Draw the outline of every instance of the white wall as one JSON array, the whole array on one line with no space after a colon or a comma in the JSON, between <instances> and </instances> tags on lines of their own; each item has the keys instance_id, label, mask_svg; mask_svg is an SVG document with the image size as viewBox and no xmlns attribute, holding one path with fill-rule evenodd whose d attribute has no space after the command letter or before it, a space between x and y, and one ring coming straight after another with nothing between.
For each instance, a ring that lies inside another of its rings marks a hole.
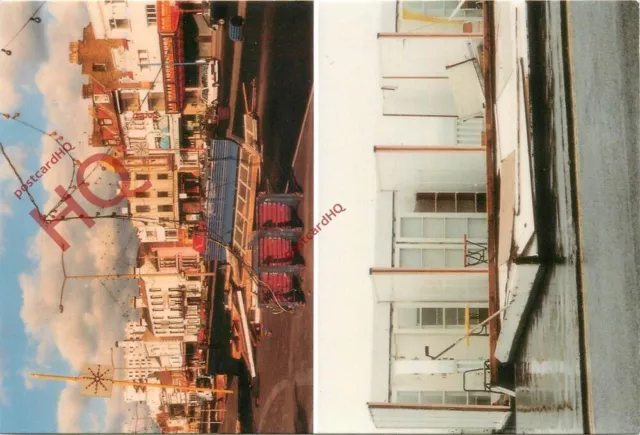
<instances>
[{"instance_id":1,"label":"white wall","mask_svg":"<svg viewBox=\"0 0 640 435\"><path fill-rule=\"evenodd\" d=\"M457 118L411 117L398 117L380 116L375 125L375 136L376 140L375 145L421 145L425 146L432 145L447 146L456 144L456 136Z\"/></svg>"},{"instance_id":2,"label":"white wall","mask_svg":"<svg viewBox=\"0 0 640 435\"><path fill-rule=\"evenodd\" d=\"M391 267L392 258L393 218L393 192L388 191L378 192L376 199L376 220L375 243L375 265L381 267Z\"/></svg>"},{"instance_id":3,"label":"white wall","mask_svg":"<svg viewBox=\"0 0 640 435\"><path fill-rule=\"evenodd\" d=\"M381 53L382 71L382 77L448 77L446 66L461 62L470 57L467 44L471 41L465 38L410 38L388 37L379 39ZM430 25L428 31L433 32Z\"/></svg>"},{"instance_id":4,"label":"white wall","mask_svg":"<svg viewBox=\"0 0 640 435\"><path fill-rule=\"evenodd\" d=\"M138 1L107 4L103 1L89 1L87 5L91 22L97 39L127 39L129 48L124 55L122 65L126 70L134 73L134 81L153 81L161 67L159 65L141 69L139 65L138 50L144 50L148 52L148 63L161 63L160 49L157 25L147 23L146 10L146 5L156 5L156 1ZM128 29L111 29L109 25L109 18L124 19L129 19L130 25ZM155 82L157 91L161 92L163 81L161 74Z\"/></svg>"},{"instance_id":5,"label":"white wall","mask_svg":"<svg viewBox=\"0 0 640 435\"><path fill-rule=\"evenodd\" d=\"M376 157L379 179L379 186L381 190L404 190L424 192L484 192L486 188L486 156L484 151L465 151L461 152L451 151L425 151L421 152L395 151L376 152Z\"/></svg>"},{"instance_id":6,"label":"white wall","mask_svg":"<svg viewBox=\"0 0 640 435\"><path fill-rule=\"evenodd\" d=\"M390 353L389 355L391 331L390 327L391 323L391 303L374 303L373 310L373 342L371 400L383 402L388 401L389 396L390 360Z\"/></svg>"},{"instance_id":7,"label":"white wall","mask_svg":"<svg viewBox=\"0 0 640 435\"><path fill-rule=\"evenodd\" d=\"M449 80L433 79L382 79L383 105L383 115L421 115L444 116L458 116L458 111L454 97L453 90Z\"/></svg>"}]
</instances>

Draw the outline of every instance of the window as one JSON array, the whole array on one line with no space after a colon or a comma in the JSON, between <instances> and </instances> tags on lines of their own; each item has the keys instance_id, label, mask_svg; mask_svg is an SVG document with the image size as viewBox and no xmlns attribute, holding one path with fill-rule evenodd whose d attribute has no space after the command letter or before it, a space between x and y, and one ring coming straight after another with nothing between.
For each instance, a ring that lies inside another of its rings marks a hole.
<instances>
[{"instance_id":1,"label":"window","mask_svg":"<svg viewBox=\"0 0 640 435\"><path fill-rule=\"evenodd\" d=\"M484 214L463 215L455 213L442 214L430 213L409 213L407 214L400 214L397 220L398 226L396 234L398 242L417 243L421 242L446 243L463 243L465 236L470 240L485 241L488 237L488 227L486 217Z\"/></svg>"},{"instance_id":2,"label":"window","mask_svg":"<svg viewBox=\"0 0 640 435\"><path fill-rule=\"evenodd\" d=\"M110 28L113 29L127 29L130 27L129 24L129 20L127 19L115 19L113 18L109 20Z\"/></svg>"},{"instance_id":3,"label":"window","mask_svg":"<svg viewBox=\"0 0 640 435\"><path fill-rule=\"evenodd\" d=\"M169 174L165 173L161 173L157 175L157 179L160 180L168 180L169 178Z\"/></svg>"},{"instance_id":4,"label":"window","mask_svg":"<svg viewBox=\"0 0 640 435\"><path fill-rule=\"evenodd\" d=\"M154 5L146 5L146 14L147 24L149 25L153 25L157 24L157 19L156 6Z\"/></svg>"},{"instance_id":5,"label":"window","mask_svg":"<svg viewBox=\"0 0 640 435\"><path fill-rule=\"evenodd\" d=\"M135 177L136 180L149 180L149 174L136 174Z\"/></svg>"},{"instance_id":6,"label":"window","mask_svg":"<svg viewBox=\"0 0 640 435\"><path fill-rule=\"evenodd\" d=\"M167 191L161 191L157 192L157 197L160 198L168 198L169 196L169 192Z\"/></svg>"},{"instance_id":7,"label":"window","mask_svg":"<svg viewBox=\"0 0 640 435\"><path fill-rule=\"evenodd\" d=\"M173 210L173 205L159 205L158 208L158 212L172 212Z\"/></svg>"},{"instance_id":8,"label":"window","mask_svg":"<svg viewBox=\"0 0 640 435\"><path fill-rule=\"evenodd\" d=\"M120 99L122 110L123 112L132 111L136 112L140 110L140 100L138 92L120 92Z\"/></svg>"},{"instance_id":9,"label":"window","mask_svg":"<svg viewBox=\"0 0 640 435\"><path fill-rule=\"evenodd\" d=\"M161 289L159 288L152 288L148 290L153 293L156 292L161 292Z\"/></svg>"},{"instance_id":10,"label":"window","mask_svg":"<svg viewBox=\"0 0 640 435\"><path fill-rule=\"evenodd\" d=\"M444 391L397 391L395 403L402 404L441 404L464 405L470 404L489 405L491 401L491 395L487 392Z\"/></svg>"},{"instance_id":11,"label":"window","mask_svg":"<svg viewBox=\"0 0 640 435\"><path fill-rule=\"evenodd\" d=\"M397 312L397 322L399 328L408 329L443 328L460 328L465 326L465 308L418 308L400 307ZM488 318L488 308L469 308L469 324L472 326L477 325Z\"/></svg>"},{"instance_id":12,"label":"window","mask_svg":"<svg viewBox=\"0 0 640 435\"><path fill-rule=\"evenodd\" d=\"M404 245L398 246L397 252L398 266L404 268L463 268L465 261L464 248L463 244L453 245L446 245L434 245L427 247Z\"/></svg>"},{"instance_id":13,"label":"window","mask_svg":"<svg viewBox=\"0 0 640 435\"><path fill-rule=\"evenodd\" d=\"M164 93L158 92L154 93L150 93L147 99L148 99L149 110L153 112L154 111L165 111L165 102Z\"/></svg>"},{"instance_id":14,"label":"window","mask_svg":"<svg viewBox=\"0 0 640 435\"><path fill-rule=\"evenodd\" d=\"M138 50L138 54L139 64L141 70L145 70L150 69L148 52L147 50Z\"/></svg>"},{"instance_id":15,"label":"window","mask_svg":"<svg viewBox=\"0 0 640 435\"><path fill-rule=\"evenodd\" d=\"M151 295L150 298L153 299L161 299L164 298L160 295ZM160 289L156 289L154 290L158 290Z\"/></svg>"},{"instance_id":16,"label":"window","mask_svg":"<svg viewBox=\"0 0 640 435\"><path fill-rule=\"evenodd\" d=\"M415 212L459 213L474 213L472 212L482 213L486 213L486 193L452 193L443 192L439 193L417 193L416 198Z\"/></svg>"},{"instance_id":17,"label":"window","mask_svg":"<svg viewBox=\"0 0 640 435\"><path fill-rule=\"evenodd\" d=\"M135 197L138 198L149 198L150 196L149 192L135 192Z\"/></svg>"},{"instance_id":18,"label":"window","mask_svg":"<svg viewBox=\"0 0 640 435\"><path fill-rule=\"evenodd\" d=\"M150 206L146 205L137 205L135 208L136 213L146 213L150 212Z\"/></svg>"},{"instance_id":19,"label":"window","mask_svg":"<svg viewBox=\"0 0 640 435\"><path fill-rule=\"evenodd\" d=\"M159 258L159 267L162 268L175 268L177 263L175 257L161 257L163 258Z\"/></svg>"},{"instance_id":20,"label":"window","mask_svg":"<svg viewBox=\"0 0 640 435\"><path fill-rule=\"evenodd\" d=\"M93 73L94 72L105 72L107 71L107 67L105 63L94 63L92 66Z\"/></svg>"},{"instance_id":21,"label":"window","mask_svg":"<svg viewBox=\"0 0 640 435\"><path fill-rule=\"evenodd\" d=\"M177 230L175 229L165 229L165 236L167 240L177 240Z\"/></svg>"},{"instance_id":22,"label":"window","mask_svg":"<svg viewBox=\"0 0 640 435\"><path fill-rule=\"evenodd\" d=\"M99 119L99 124L102 125L113 125L113 120L109 118L105 118L103 119Z\"/></svg>"}]
</instances>

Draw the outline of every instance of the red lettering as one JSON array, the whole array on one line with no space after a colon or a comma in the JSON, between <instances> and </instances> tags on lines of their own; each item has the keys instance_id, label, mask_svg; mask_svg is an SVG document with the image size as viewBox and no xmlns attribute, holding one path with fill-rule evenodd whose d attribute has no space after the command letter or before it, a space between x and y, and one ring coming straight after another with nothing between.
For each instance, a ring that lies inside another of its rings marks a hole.
<instances>
[{"instance_id":1,"label":"red lettering","mask_svg":"<svg viewBox=\"0 0 640 435\"><path fill-rule=\"evenodd\" d=\"M79 190L86 199L95 205L102 207L110 207L116 205L126 197L131 197L138 193L148 190L151 186L150 180L146 180L143 185L133 190L130 190L130 175L122 163L114 157L107 154L94 154L85 160L80 166L77 173L77 182ZM92 192L85 181L85 172L90 164L103 161L107 162L113 166L122 182L122 193L120 193L110 200L107 200L99 197Z\"/></svg>"},{"instance_id":2,"label":"red lettering","mask_svg":"<svg viewBox=\"0 0 640 435\"><path fill-rule=\"evenodd\" d=\"M62 198L67 198L63 200L67 206L67 208L59 213L57 215L52 221L46 221L43 216L39 213L37 209L33 209L30 214L40 226L56 243L62 250L64 253L70 246L55 228L67 215L73 212L79 216L85 225L89 228L95 225L95 221L93 219L89 218L87 212L82 208L78 202L73 199L63 187L59 185L55 190L58 195Z\"/></svg>"}]
</instances>

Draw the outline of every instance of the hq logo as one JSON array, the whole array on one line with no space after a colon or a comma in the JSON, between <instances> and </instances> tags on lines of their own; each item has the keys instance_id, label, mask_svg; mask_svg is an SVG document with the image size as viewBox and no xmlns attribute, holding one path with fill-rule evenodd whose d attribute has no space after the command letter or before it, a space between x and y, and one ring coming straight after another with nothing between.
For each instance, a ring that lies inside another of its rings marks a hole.
<instances>
[{"instance_id":1,"label":"hq logo","mask_svg":"<svg viewBox=\"0 0 640 435\"><path fill-rule=\"evenodd\" d=\"M86 199L93 204L100 207L110 207L114 206L126 198L133 197L137 193L146 192L151 186L151 182L147 179L144 184L135 189L131 190L131 184L130 175L120 160L108 154L100 153L89 157L80 164L76 176L77 188ZM62 220L73 211L89 229L95 225L95 220L89 217L88 214L63 186L58 185L55 190L67 207L61 211L53 218L49 220L36 209L31 210L30 214L47 234L53 239L63 252L69 249L70 245L55 228ZM111 199L105 199L98 196L91 191L85 177L86 170L92 163L105 163L112 167L118 175L121 181L121 192ZM26 192L42 175L38 176L39 172L44 174L51 164L55 164L58 160L51 159L46 165L36 172L36 179L33 181L33 174L20 189L13 193L20 199L23 191ZM51 156L61 158L63 154L74 148L69 143L65 143L58 152L54 152Z\"/></svg>"}]
</instances>

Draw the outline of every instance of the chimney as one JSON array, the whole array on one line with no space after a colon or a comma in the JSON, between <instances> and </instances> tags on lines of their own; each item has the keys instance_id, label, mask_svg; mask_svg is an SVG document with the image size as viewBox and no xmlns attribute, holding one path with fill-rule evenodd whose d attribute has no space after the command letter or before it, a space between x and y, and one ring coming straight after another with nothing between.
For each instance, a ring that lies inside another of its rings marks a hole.
<instances>
[{"instance_id":1,"label":"chimney","mask_svg":"<svg viewBox=\"0 0 640 435\"><path fill-rule=\"evenodd\" d=\"M69 62L72 64L81 64L79 49L79 42L75 41L77 42L71 42L69 45Z\"/></svg>"}]
</instances>

